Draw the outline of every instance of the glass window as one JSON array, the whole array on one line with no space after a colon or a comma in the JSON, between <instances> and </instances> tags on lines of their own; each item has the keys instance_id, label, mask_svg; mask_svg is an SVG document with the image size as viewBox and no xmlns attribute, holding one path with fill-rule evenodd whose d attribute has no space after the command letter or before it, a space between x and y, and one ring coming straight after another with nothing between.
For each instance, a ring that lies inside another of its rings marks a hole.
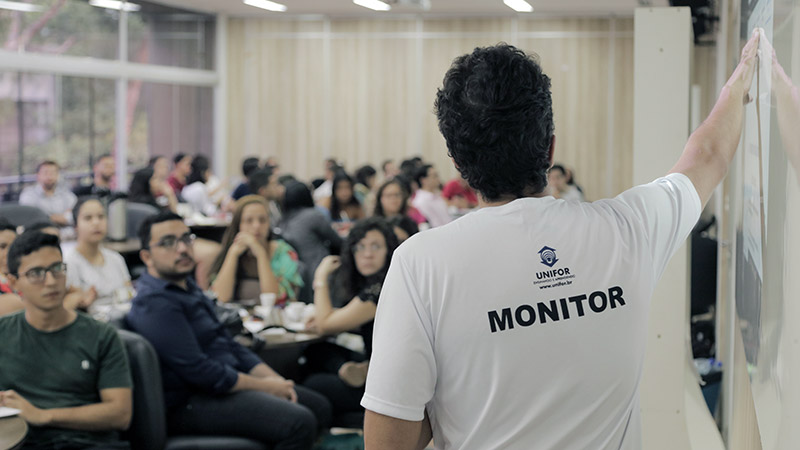
<instances>
[{"instance_id":1,"label":"glass window","mask_svg":"<svg viewBox=\"0 0 800 450\"><path fill-rule=\"evenodd\" d=\"M137 2L142 9L128 14L128 60L133 62L209 70L214 69L215 20L214 16L145 2Z\"/></svg>"},{"instance_id":2,"label":"glass window","mask_svg":"<svg viewBox=\"0 0 800 450\"><path fill-rule=\"evenodd\" d=\"M100 155L113 152L115 135L114 110L115 89L114 81L90 78L11 72L0 72L0 161L0 186L17 188L18 174L33 174L39 162L45 159L56 160L62 167L62 176L67 183L74 183L89 172L93 159Z\"/></svg>"},{"instance_id":3,"label":"glass window","mask_svg":"<svg viewBox=\"0 0 800 450\"><path fill-rule=\"evenodd\" d=\"M209 87L184 86L136 81L131 81L127 98L132 102L128 104L129 117L128 162L131 171L145 166L151 157L159 155L171 157L178 153L201 154L213 160L213 89Z\"/></svg>"},{"instance_id":4,"label":"glass window","mask_svg":"<svg viewBox=\"0 0 800 450\"><path fill-rule=\"evenodd\" d=\"M11 5L22 5L23 11L0 8L0 48L24 52L80 56L85 56L108 59L116 59L118 54L119 20L119 11L91 6L86 0L35 0L28 2L16 0Z\"/></svg>"}]
</instances>

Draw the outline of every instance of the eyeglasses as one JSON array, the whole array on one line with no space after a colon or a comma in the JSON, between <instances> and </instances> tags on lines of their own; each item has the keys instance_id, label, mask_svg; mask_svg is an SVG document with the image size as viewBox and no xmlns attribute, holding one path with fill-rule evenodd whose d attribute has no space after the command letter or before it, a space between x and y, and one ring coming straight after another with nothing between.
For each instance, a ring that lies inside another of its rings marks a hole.
<instances>
[{"instance_id":1,"label":"eyeglasses","mask_svg":"<svg viewBox=\"0 0 800 450\"><path fill-rule=\"evenodd\" d=\"M59 279L65 276L67 267L66 263L61 262L57 262L46 268L42 267L35 267L23 273L23 274L31 284L40 284L44 282L48 272L52 274L55 279ZM19 273L14 275L19 277Z\"/></svg>"},{"instance_id":2,"label":"eyeglasses","mask_svg":"<svg viewBox=\"0 0 800 450\"><path fill-rule=\"evenodd\" d=\"M369 250L372 252L376 252L387 249L386 248L385 244L373 243L369 245L357 244L353 249L353 253L356 254L366 252L364 251Z\"/></svg>"},{"instance_id":3,"label":"eyeglasses","mask_svg":"<svg viewBox=\"0 0 800 450\"><path fill-rule=\"evenodd\" d=\"M176 250L179 242L183 243L190 248L196 239L196 235L190 233L186 233L179 237L173 235L169 235L164 237L157 243L151 246L157 247L161 247L167 250Z\"/></svg>"}]
</instances>

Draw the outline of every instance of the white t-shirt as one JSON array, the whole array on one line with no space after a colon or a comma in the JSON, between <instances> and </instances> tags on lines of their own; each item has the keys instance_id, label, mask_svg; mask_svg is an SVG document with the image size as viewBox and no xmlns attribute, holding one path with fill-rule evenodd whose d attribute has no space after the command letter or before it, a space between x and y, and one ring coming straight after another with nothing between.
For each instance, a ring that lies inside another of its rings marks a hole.
<instances>
[{"instance_id":1,"label":"white t-shirt","mask_svg":"<svg viewBox=\"0 0 800 450\"><path fill-rule=\"evenodd\" d=\"M194 211L198 212L207 216L213 216L218 211L217 207L208 195L208 188L205 183L198 181L186 186L182 189L181 194L185 201L191 205Z\"/></svg>"},{"instance_id":2,"label":"white t-shirt","mask_svg":"<svg viewBox=\"0 0 800 450\"><path fill-rule=\"evenodd\" d=\"M481 209L442 227L414 235L395 252L380 296L374 328L374 349L362 405L373 412L405 420L420 421L427 409L437 449L640 449L641 438L638 388L644 357L649 304L653 289L673 253L680 247L701 214L700 198L690 180L682 174L675 174L629 190L613 199L587 203L568 202L550 197L519 199L505 205Z\"/></svg>"},{"instance_id":3,"label":"white t-shirt","mask_svg":"<svg viewBox=\"0 0 800 450\"><path fill-rule=\"evenodd\" d=\"M93 305L100 305L112 303L114 298L114 294L117 289L127 286L131 279L123 257L118 253L101 247L100 250L103 256L104 266L96 266L92 264L82 256L75 247L67 251L64 256L64 261L67 265L67 287L75 286L85 290L94 286L97 291L97 298Z\"/></svg>"}]
</instances>

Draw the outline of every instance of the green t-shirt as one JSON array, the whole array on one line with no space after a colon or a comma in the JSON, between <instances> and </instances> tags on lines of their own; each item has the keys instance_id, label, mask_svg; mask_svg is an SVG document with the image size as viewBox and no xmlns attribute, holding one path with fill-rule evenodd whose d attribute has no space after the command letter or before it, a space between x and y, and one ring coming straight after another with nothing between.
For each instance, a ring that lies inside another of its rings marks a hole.
<instances>
[{"instance_id":1,"label":"green t-shirt","mask_svg":"<svg viewBox=\"0 0 800 450\"><path fill-rule=\"evenodd\" d=\"M79 313L75 321L61 329L51 332L43 332L29 325L25 318L25 310L0 318L0 390L13 389L35 406L43 409L75 407L101 402L100 390L110 388L132 388L132 383L127 358L123 345L114 328L107 324L98 322L83 314ZM24 446L61 442L111 443L118 440L116 432L93 432L44 427L31 427Z\"/></svg>"}]
</instances>

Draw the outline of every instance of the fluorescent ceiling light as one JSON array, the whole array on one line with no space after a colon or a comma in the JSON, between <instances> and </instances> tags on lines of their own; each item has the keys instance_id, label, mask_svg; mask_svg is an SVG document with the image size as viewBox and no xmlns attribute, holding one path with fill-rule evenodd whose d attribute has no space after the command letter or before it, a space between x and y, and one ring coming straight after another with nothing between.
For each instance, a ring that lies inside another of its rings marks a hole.
<instances>
[{"instance_id":1,"label":"fluorescent ceiling light","mask_svg":"<svg viewBox=\"0 0 800 450\"><path fill-rule=\"evenodd\" d=\"M280 12L284 12L288 9L285 5L267 0L244 0L245 4L259 8L271 11Z\"/></svg>"},{"instance_id":2,"label":"fluorescent ceiling light","mask_svg":"<svg viewBox=\"0 0 800 450\"><path fill-rule=\"evenodd\" d=\"M115 0L89 0L89 4L93 6L123 11L130 12L136 12L140 10L141 6L137 4L123 1Z\"/></svg>"},{"instance_id":3,"label":"fluorescent ceiling light","mask_svg":"<svg viewBox=\"0 0 800 450\"><path fill-rule=\"evenodd\" d=\"M11 1L4 1L0 0L0 9L4 9L25 12L38 12L43 10L43 8L39 6L31 4Z\"/></svg>"},{"instance_id":4,"label":"fluorescent ceiling light","mask_svg":"<svg viewBox=\"0 0 800 450\"><path fill-rule=\"evenodd\" d=\"M525 0L504 0L504 4L508 6L518 12L533 12L534 8Z\"/></svg>"},{"instance_id":5,"label":"fluorescent ceiling light","mask_svg":"<svg viewBox=\"0 0 800 450\"><path fill-rule=\"evenodd\" d=\"M378 11L388 11L391 9L390 5L382 1L378 0L353 0L354 4Z\"/></svg>"}]
</instances>

